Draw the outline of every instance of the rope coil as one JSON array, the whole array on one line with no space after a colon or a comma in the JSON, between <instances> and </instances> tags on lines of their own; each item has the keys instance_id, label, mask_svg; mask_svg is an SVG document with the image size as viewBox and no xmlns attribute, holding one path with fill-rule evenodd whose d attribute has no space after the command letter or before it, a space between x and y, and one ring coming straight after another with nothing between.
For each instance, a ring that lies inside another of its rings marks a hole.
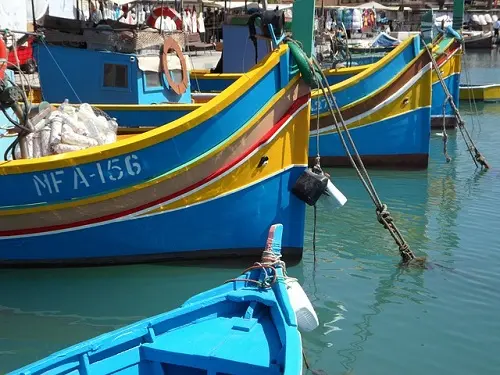
<instances>
[{"instance_id":1,"label":"rope coil","mask_svg":"<svg viewBox=\"0 0 500 375\"><path fill-rule=\"evenodd\" d=\"M241 274L241 276L252 270L261 269L264 275L263 280L257 280L249 278L235 278L226 280L224 283L235 282L249 282L255 284L260 288L265 289L272 288L270 287L282 278L278 276L276 268L282 267L284 279L288 278L286 271L286 266L285 262L281 260L281 254L277 255L270 249L265 249L262 254L260 262L256 262L251 266L245 269Z\"/></svg>"}]
</instances>

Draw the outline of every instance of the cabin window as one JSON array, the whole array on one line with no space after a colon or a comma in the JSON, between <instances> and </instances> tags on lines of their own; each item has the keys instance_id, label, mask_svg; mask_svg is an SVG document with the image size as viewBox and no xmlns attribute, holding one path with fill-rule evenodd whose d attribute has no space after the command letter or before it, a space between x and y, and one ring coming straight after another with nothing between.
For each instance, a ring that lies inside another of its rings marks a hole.
<instances>
[{"instance_id":1,"label":"cabin window","mask_svg":"<svg viewBox=\"0 0 500 375\"><path fill-rule=\"evenodd\" d=\"M144 74L145 74L146 86L149 87L160 87L162 86L161 82L160 73L151 71L145 71Z\"/></svg>"},{"instance_id":2,"label":"cabin window","mask_svg":"<svg viewBox=\"0 0 500 375\"><path fill-rule=\"evenodd\" d=\"M113 64L105 63L104 66L104 87L128 88L128 65Z\"/></svg>"}]
</instances>

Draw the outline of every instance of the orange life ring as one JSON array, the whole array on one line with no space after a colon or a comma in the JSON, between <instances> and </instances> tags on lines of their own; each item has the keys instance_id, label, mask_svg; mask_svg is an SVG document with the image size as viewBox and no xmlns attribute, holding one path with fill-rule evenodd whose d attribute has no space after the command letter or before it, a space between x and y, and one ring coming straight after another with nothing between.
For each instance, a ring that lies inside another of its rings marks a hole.
<instances>
[{"instance_id":1,"label":"orange life ring","mask_svg":"<svg viewBox=\"0 0 500 375\"><path fill-rule=\"evenodd\" d=\"M7 66L8 62L8 55L6 45L4 40L0 36L0 79L4 79Z\"/></svg>"},{"instance_id":2,"label":"orange life ring","mask_svg":"<svg viewBox=\"0 0 500 375\"><path fill-rule=\"evenodd\" d=\"M185 92L188 86L188 75L186 62L183 54L179 45L171 36L165 39L162 52L162 62L163 70L166 79L170 87L176 94L181 95ZM168 62L167 55L170 50L173 50L176 54L180 61L182 73L182 82L175 82L170 73L168 66Z\"/></svg>"},{"instance_id":3,"label":"orange life ring","mask_svg":"<svg viewBox=\"0 0 500 375\"><path fill-rule=\"evenodd\" d=\"M182 30L182 21L179 14L169 7L158 7L153 10L147 20L146 19L146 24L154 29L157 18L161 16L170 17L176 24L177 30Z\"/></svg>"}]
</instances>

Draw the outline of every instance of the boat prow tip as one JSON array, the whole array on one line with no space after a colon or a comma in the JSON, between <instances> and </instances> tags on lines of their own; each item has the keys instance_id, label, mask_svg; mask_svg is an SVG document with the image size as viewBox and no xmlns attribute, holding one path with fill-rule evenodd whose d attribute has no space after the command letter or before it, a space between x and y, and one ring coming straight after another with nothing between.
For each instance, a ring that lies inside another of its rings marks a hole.
<instances>
[{"instance_id":1,"label":"boat prow tip","mask_svg":"<svg viewBox=\"0 0 500 375\"><path fill-rule=\"evenodd\" d=\"M266 251L270 251L277 255L281 254L282 238L283 231L283 227L282 223L272 224L269 230L268 235L266 246Z\"/></svg>"}]
</instances>

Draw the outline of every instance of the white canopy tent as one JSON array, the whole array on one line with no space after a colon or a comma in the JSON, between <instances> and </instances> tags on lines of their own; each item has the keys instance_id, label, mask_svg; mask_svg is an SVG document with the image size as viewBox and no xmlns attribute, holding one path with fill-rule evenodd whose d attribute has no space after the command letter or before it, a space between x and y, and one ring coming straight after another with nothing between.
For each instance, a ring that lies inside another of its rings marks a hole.
<instances>
[{"instance_id":1,"label":"white canopy tent","mask_svg":"<svg viewBox=\"0 0 500 375\"><path fill-rule=\"evenodd\" d=\"M355 8L366 9L384 10L389 11L399 11L401 7L393 6L386 6L382 4L373 1L366 3L355 6ZM409 7L404 6L404 10L406 11L410 11L413 10Z\"/></svg>"},{"instance_id":2,"label":"white canopy tent","mask_svg":"<svg viewBox=\"0 0 500 375\"><path fill-rule=\"evenodd\" d=\"M131 4L142 1L143 0L112 0L112 2L120 6L127 4ZM167 4L164 5L167 6Z\"/></svg>"},{"instance_id":3,"label":"white canopy tent","mask_svg":"<svg viewBox=\"0 0 500 375\"><path fill-rule=\"evenodd\" d=\"M33 14L32 10L34 6L35 14L35 19L38 20L40 19L47 13L49 5L49 0L26 0L27 21L32 22L33 18Z\"/></svg>"},{"instance_id":4,"label":"white canopy tent","mask_svg":"<svg viewBox=\"0 0 500 375\"><path fill-rule=\"evenodd\" d=\"M0 0L0 28L13 30L20 31L27 31L27 12L26 7L27 3L24 1Z\"/></svg>"},{"instance_id":5,"label":"white canopy tent","mask_svg":"<svg viewBox=\"0 0 500 375\"><path fill-rule=\"evenodd\" d=\"M223 1L219 1L203 0L203 5L209 7L213 7L222 8L227 7L227 9L239 9L245 7L245 1L229 1L225 2ZM276 9L277 6L280 10L292 8L294 4L268 4L268 10ZM257 2L253 2L247 1L247 8L250 9L258 8L259 4ZM263 4L260 4L261 9Z\"/></svg>"}]
</instances>

